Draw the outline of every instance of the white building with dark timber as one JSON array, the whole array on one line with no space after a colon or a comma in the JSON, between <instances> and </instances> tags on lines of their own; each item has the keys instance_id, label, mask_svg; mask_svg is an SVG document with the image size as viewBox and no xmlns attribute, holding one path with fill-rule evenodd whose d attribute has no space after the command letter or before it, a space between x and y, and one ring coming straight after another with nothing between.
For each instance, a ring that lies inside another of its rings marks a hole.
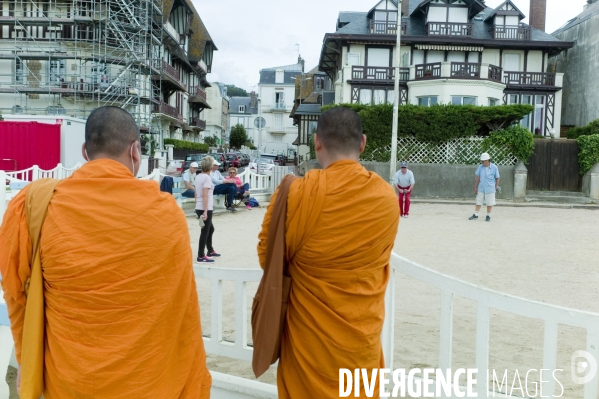
<instances>
[{"instance_id":1,"label":"white building with dark timber","mask_svg":"<svg viewBox=\"0 0 599 399\"><path fill-rule=\"evenodd\" d=\"M477 0L404 0L399 11L396 0L381 0L368 10L353 12L339 12L335 33L325 34L318 67L334 82L335 103L393 103L396 32L398 26L402 29L400 55L400 103L410 103L425 106L441 103L482 105L486 106L521 103L532 104L536 109L521 121L522 125L539 135L559 137L563 73L547 72L549 58L573 46L573 42L561 40L544 32L545 16L545 0L531 0L530 16L533 26L520 22L526 17L516 6L517 1L507 0L496 8L491 8Z\"/></svg>"}]
</instances>

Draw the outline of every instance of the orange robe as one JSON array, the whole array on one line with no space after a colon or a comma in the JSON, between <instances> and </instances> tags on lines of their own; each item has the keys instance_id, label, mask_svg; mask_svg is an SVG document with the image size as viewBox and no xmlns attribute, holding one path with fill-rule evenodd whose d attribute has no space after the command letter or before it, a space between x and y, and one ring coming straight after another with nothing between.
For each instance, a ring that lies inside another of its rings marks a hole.
<instances>
[{"instance_id":1,"label":"orange robe","mask_svg":"<svg viewBox=\"0 0 599 399\"><path fill-rule=\"evenodd\" d=\"M59 183L50 204L41 235L41 253L46 315L46 337L44 357L44 398L49 399L90 398L191 398L210 398L211 379L206 363L188 228L184 214L170 194L160 192L156 182L135 179L129 170L116 161L104 159L86 163L69 178ZM19 363L25 303L24 284L31 273L31 245L25 217L25 189L9 203L0 232L0 271Z\"/></svg>"},{"instance_id":2,"label":"orange robe","mask_svg":"<svg viewBox=\"0 0 599 399\"><path fill-rule=\"evenodd\" d=\"M390 273L390 257L399 224L399 213L393 188L375 173L369 172L356 162L337 161L324 170L312 170L302 179L297 179L290 188L286 225L286 242L292 283L277 375L279 398L339 398L339 369L372 368L385 367L380 337L384 318L384 295ZM267 235L272 209L269 205L259 237L258 251L262 267L264 267ZM276 192L271 200L271 204L276 201ZM364 386L359 391L365 397ZM374 392L378 395L378 383Z\"/></svg>"}]
</instances>

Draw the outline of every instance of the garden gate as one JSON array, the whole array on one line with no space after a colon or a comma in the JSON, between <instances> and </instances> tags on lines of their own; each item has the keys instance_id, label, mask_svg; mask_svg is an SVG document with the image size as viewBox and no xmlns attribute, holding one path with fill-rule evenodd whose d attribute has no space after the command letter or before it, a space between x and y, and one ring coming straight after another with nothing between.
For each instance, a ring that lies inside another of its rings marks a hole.
<instances>
[{"instance_id":1,"label":"garden gate","mask_svg":"<svg viewBox=\"0 0 599 399\"><path fill-rule=\"evenodd\" d=\"M540 140L535 140L535 147L533 155L530 157L527 166L528 170L527 187L528 190L566 191L581 191L582 181L579 171L578 155L579 151L576 140Z\"/></svg>"}]
</instances>

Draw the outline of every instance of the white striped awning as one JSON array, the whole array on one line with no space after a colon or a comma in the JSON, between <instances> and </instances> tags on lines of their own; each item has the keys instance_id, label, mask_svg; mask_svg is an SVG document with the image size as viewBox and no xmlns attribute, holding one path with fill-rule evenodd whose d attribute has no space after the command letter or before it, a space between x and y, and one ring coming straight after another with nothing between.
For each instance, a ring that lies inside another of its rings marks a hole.
<instances>
[{"instance_id":1,"label":"white striped awning","mask_svg":"<svg viewBox=\"0 0 599 399\"><path fill-rule=\"evenodd\" d=\"M473 52L476 51L481 52L485 49L481 46L473 46L451 45L446 45L424 44L417 44L416 47L419 50L430 50L453 51L469 51Z\"/></svg>"}]
</instances>

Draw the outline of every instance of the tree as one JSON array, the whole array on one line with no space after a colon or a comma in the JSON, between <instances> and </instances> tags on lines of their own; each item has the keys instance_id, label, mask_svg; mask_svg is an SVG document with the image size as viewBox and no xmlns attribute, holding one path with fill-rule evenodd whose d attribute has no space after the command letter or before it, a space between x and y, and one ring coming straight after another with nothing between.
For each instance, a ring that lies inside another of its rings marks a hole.
<instances>
[{"instance_id":1,"label":"tree","mask_svg":"<svg viewBox=\"0 0 599 399\"><path fill-rule=\"evenodd\" d=\"M240 149L245 143L247 140L247 135L245 129L242 124L237 124L231 128L230 137L230 147Z\"/></svg>"},{"instance_id":2,"label":"tree","mask_svg":"<svg viewBox=\"0 0 599 399\"><path fill-rule=\"evenodd\" d=\"M227 89L227 96L232 97L249 97L249 95L247 91L234 85L232 85L224 84Z\"/></svg>"},{"instance_id":3,"label":"tree","mask_svg":"<svg viewBox=\"0 0 599 399\"><path fill-rule=\"evenodd\" d=\"M215 147L217 144L217 137L214 135L210 137L205 137L204 139L204 143L209 145L211 147Z\"/></svg>"}]
</instances>

